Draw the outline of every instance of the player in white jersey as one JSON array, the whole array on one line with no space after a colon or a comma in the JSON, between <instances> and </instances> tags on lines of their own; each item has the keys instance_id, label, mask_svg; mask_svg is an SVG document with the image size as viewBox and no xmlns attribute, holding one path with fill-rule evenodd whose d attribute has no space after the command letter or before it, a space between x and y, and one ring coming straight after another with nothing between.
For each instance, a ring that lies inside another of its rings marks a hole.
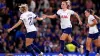
<instances>
[{"instance_id":1,"label":"player in white jersey","mask_svg":"<svg viewBox=\"0 0 100 56\"><path fill-rule=\"evenodd\" d=\"M97 48L100 47L99 42L98 35L99 37L99 32L97 28L97 21L93 15L92 16L92 11L93 10L89 9L85 11L85 16L87 17L88 21L87 27L89 27L89 32L86 43L86 56L89 56L89 52L91 51L91 45L93 39L95 45ZM97 53L98 53L98 52L97 51Z\"/></svg>"},{"instance_id":2,"label":"player in white jersey","mask_svg":"<svg viewBox=\"0 0 100 56\"><path fill-rule=\"evenodd\" d=\"M25 40L27 51L33 55L31 56L36 56L33 50L34 49L36 51L41 55L43 55L43 54L33 43L34 38L33 40L34 37L35 39L37 30L35 26L34 27L34 23L33 19L42 20L43 20L44 17L42 18L37 17L33 12L28 11L28 7L27 4L21 4L23 5L19 6L19 10L22 14L21 13L20 19L13 27L7 30L9 32L16 28L17 27L23 22L26 28L27 32L26 37L26 42Z\"/></svg>"},{"instance_id":3,"label":"player in white jersey","mask_svg":"<svg viewBox=\"0 0 100 56\"><path fill-rule=\"evenodd\" d=\"M96 56L100 56L100 21L99 23L100 17L96 15L95 16L95 11L91 10L92 11L92 15L96 18L98 23L97 26L99 32L98 43L99 47L95 48L97 49L97 53Z\"/></svg>"},{"instance_id":4,"label":"player in white jersey","mask_svg":"<svg viewBox=\"0 0 100 56\"><path fill-rule=\"evenodd\" d=\"M83 47L75 42L76 41L72 40L71 35L70 35L72 31L72 25L70 19L70 17L73 13L77 18L78 19L80 26L82 23L77 13L73 11L68 8L68 3L65 1L64 0L61 4L61 8L63 9L59 9L56 14L52 15L43 15L46 16L48 18L53 18L51 19L58 17L56 16L60 17L61 24L60 22L61 28L63 33L61 37L60 36L61 49L59 56L63 56L64 48L64 42L66 39L70 41L68 42L70 42L76 46L81 50L81 53L83 53Z\"/></svg>"}]
</instances>

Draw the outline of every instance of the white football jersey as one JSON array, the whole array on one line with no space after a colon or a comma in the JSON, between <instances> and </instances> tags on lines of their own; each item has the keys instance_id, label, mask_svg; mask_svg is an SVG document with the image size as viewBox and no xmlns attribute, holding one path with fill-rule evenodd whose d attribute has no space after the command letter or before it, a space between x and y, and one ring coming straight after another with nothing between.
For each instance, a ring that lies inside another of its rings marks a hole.
<instances>
[{"instance_id":1,"label":"white football jersey","mask_svg":"<svg viewBox=\"0 0 100 56\"><path fill-rule=\"evenodd\" d=\"M91 34L98 33L97 25L93 25L95 26L89 27L89 33ZM90 15L88 18L88 24L93 24L93 20L95 19L93 15Z\"/></svg>"},{"instance_id":2,"label":"white football jersey","mask_svg":"<svg viewBox=\"0 0 100 56\"><path fill-rule=\"evenodd\" d=\"M61 9L60 8L57 12L57 15L61 16L60 17L61 22L60 25L61 23L61 28L64 29L70 27L72 27L71 20L70 22L70 17L73 13L74 15L74 11L68 9L65 11Z\"/></svg>"},{"instance_id":3,"label":"white football jersey","mask_svg":"<svg viewBox=\"0 0 100 56\"><path fill-rule=\"evenodd\" d=\"M36 27L34 25L34 21L33 21L36 17L36 15L32 12L26 11L28 12L23 12L25 13L21 14L20 19L23 21L26 28L27 32L37 31Z\"/></svg>"}]
</instances>

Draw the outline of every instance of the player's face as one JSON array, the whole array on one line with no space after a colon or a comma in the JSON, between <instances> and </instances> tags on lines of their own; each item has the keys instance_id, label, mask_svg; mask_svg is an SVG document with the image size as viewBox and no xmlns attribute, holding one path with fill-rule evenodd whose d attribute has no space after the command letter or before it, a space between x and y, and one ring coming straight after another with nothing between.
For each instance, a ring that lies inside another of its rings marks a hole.
<instances>
[{"instance_id":1,"label":"player's face","mask_svg":"<svg viewBox=\"0 0 100 56\"><path fill-rule=\"evenodd\" d=\"M62 2L61 5L62 10L63 9L67 8L67 6L66 2Z\"/></svg>"},{"instance_id":2,"label":"player's face","mask_svg":"<svg viewBox=\"0 0 100 56\"><path fill-rule=\"evenodd\" d=\"M90 14L88 11L85 11L85 15L87 18Z\"/></svg>"}]
</instances>

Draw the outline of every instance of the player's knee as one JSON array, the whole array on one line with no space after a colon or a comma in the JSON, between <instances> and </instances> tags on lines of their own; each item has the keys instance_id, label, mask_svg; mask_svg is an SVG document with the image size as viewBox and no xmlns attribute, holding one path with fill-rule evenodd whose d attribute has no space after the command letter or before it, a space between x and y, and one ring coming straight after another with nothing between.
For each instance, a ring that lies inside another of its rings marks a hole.
<instances>
[{"instance_id":1,"label":"player's knee","mask_svg":"<svg viewBox=\"0 0 100 56\"><path fill-rule=\"evenodd\" d=\"M32 42L28 41L26 41L26 46L28 46L32 44Z\"/></svg>"},{"instance_id":2,"label":"player's knee","mask_svg":"<svg viewBox=\"0 0 100 56\"><path fill-rule=\"evenodd\" d=\"M33 42L33 40L26 39L26 46L28 46L32 44Z\"/></svg>"},{"instance_id":3,"label":"player's knee","mask_svg":"<svg viewBox=\"0 0 100 56\"><path fill-rule=\"evenodd\" d=\"M91 49L91 46L88 44L86 44L86 49L89 50Z\"/></svg>"},{"instance_id":4,"label":"player's knee","mask_svg":"<svg viewBox=\"0 0 100 56\"><path fill-rule=\"evenodd\" d=\"M60 41L61 40L65 41L66 39L64 37L60 37Z\"/></svg>"},{"instance_id":5,"label":"player's knee","mask_svg":"<svg viewBox=\"0 0 100 56\"><path fill-rule=\"evenodd\" d=\"M66 40L68 36L68 34L62 34L62 37L61 35L60 40Z\"/></svg>"},{"instance_id":6,"label":"player's knee","mask_svg":"<svg viewBox=\"0 0 100 56\"><path fill-rule=\"evenodd\" d=\"M26 47L32 44L30 44L30 43L26 43Z\"/></svg>"},{"instance_id":7,"label":"player's knee","mask_svg":"<svg viewBox=\"0 0 100 56\"><path fill-rule=\"evenodd\" d=\"M95 46L98 47L100 46L99 43L95 43Z\"/></svg>"},{"instance_id":8,"label":"player's knee","mask_svg":"<svg viewBox=\"0 0 100 56\"><path fill-rule=\"evenodd\" d=\"M86 46L88 47L92 46L88 43L86 43Z\"/></svg>"},{"instance_id":9,"label":"player's knee","mask_svg":"<svg viewBox=\"0 0 100 56\"><path fill-rule=\"evenodd\" d=\"M74 40L70 37L68 37L68 41L71 42Z\"/></svg>"}]
</instances>

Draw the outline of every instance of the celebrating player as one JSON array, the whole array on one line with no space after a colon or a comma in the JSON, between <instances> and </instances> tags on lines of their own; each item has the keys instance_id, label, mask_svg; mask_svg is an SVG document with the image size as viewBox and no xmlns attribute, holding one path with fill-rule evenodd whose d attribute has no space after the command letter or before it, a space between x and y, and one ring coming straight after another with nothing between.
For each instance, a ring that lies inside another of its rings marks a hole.
<instances>
[{"instance_id":1,"label":"celebrating player","mask_svg":"<svg viewBox=\"0 0 100 56\"><path fill-rule=\"evenodd\" d=\"M35 26L34 27L34 23L33 19L42 20L43 20L44 17L42 18L37 17L33 12L28 11L28 7L27 4L21 4L23 5L19 6L19 10L22 14L21 13L20 19L13 27L7 30L9 32L16 28L17 27L18 27L23 21L27 31L26 39L25 43L26 41L26 47L29 53L30 53L34 56L36 56L33 50L33 49L37 51L40 55L44 55L43 54L33 43L34 38L33 40L34 37L35 39L37 30Z\"/></svg>"},{"instance_id":2,"label":"celebrating player","mask_svg":"<svg viewBox=\"0 0 100 56\"><path fill-rule=\"evenodd\" d=\"M60 17L61 22L60 25L61 23L61 28L63 33L60 38L61 48L61 50L59 56L62 56L64 51L64 42L67 38L69 41L70 42L76 46L80 49L81 53L83 53L83 46L78 44L76 44L78 43L73 40L72 39L70 33L71 35L72 29L72 25L70 19L70 17L73 13L77 18L78 20L80 25L82 25L82 23L77 13L73 11L68 8L68 2L64 1L61 3L61 8L63 9L59 9L56 14L52 15L43 15L46 16L48 18L53 18L51 19L58 17L56 16Z\"/></svg>"}]
</instances>

